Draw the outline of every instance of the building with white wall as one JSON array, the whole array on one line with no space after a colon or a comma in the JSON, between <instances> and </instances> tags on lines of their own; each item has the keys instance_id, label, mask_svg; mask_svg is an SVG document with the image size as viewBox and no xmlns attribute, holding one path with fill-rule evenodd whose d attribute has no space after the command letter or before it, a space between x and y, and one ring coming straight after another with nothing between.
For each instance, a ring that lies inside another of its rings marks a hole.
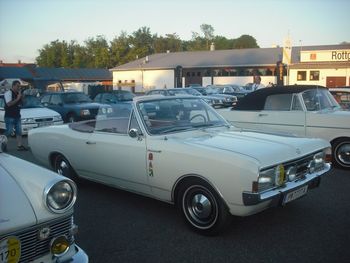
<instances>
[{"instance_id":1,"label":"building with white wall","mask_svg":"<svg viewBox=\"0 0 350 263\"><path fill-rule=\"evenodd\" d=\"M134 92L145 92L150 89L159 88L185 87L195 83L203 86L214 84L233 84L244 85L253 81L253 74L261 75L262 83L266 85L270 83L279 84L316 84L329 87L350 85L350 44L342 45L293 47L288 65L279 63L283 60L283 49L279 47L273 48L264 48L202 51L163 53L148 56L111 69L113 76L113 84L114 88L130 89Z\"/></svg>"}]
</instances>

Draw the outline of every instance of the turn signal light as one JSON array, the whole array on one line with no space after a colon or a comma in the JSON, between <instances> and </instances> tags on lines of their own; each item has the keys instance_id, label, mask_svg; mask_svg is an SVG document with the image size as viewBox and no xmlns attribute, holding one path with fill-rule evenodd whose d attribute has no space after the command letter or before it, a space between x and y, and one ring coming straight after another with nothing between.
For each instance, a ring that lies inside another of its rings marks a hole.
<instances>
[{"instance_id":1,"label":"turn signal light","mask_svg":"<svg viewBox=\"0 0 350 263\"><path fill-rule=\"evenodd\" d=\"M66 253L69 249L70 245L66 237L64 236L60 236L58 237L53 239L51 243L51 251L53 255L57 256L61 256Z\"/></svg>"}]
</instances>

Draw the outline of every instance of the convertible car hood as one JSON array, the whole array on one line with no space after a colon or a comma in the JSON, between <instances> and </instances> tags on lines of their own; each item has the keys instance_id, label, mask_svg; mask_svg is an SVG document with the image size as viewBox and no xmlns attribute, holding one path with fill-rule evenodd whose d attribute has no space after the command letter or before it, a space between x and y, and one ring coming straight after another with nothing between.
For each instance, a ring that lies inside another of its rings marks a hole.
<instances>
[{"instance_id":1,"label":"convertible car hood","mask_svg":"<svg viewBox=\"0 0 350 263\"><path fill-rule=\"evenodd\" d=\"M43 195L43 190L47 184L57 176L57 175L48 170L32 164L20 159L7 154L1 153L0 158L0 177L1 181L0 190L0 236L4 231L9 232L14 230L14 228L24 227L32 225L56 218L58 216L52 213L44 206ZM47 175L52 173L52 177Z\"/></svg>"},{"instance_id":2,"label":"convertible car hood","mask_svg":"<svg viewBox=\"0 0 350 263\"><path fill-rule=\"evenodd\" d=\"M258 161L261 167L268 166L284 162L289 160L298 158L329 146L329 143L324 140L320 139L298 138L284 135L273 135L265 133L259 133L247 131L235 131L232 130L224 132L212 132L208 131L206 135L191 138L186 140L186 143L196 146L197 145L222 150L228 152L234 152L248 156Z\"/></svg>"},{"instance_id":3,"label":"convertible car hood","mask_svg":"<svg viewBox=\"0 0 350 263\"><path fill-rule=\"evenodd\" d=\"M47 108L24 108L22 109L21 110L21 118L32 118L49 117L58 116L59 114L57 112Z\"/></svg>"}]
</instances>

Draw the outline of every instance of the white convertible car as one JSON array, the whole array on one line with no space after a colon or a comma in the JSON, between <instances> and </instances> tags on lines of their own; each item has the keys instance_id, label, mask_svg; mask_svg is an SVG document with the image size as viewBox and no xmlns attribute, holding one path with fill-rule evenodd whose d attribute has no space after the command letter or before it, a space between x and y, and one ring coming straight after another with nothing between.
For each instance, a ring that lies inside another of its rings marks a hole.
<instances>
[{"instance_id":1,"label":"white convertible car","mask_svg":"<svg viewBox=\"0 0 350 263\"><path fill-rule=\"evenodd\" d=\"M22 134L26 135L30 129L46 126L64 124L60 114L53 110L46 108L41 105L40 101L37 97L30 95L26 95L24 102L21 108L21 114ZM5 124L4 119L5 111L4 109L5 105L5 101L3 95L0 95L0 129L5 130Z\"/></svg>"},{"instance_id":2,"label":"white convertible car","mask_svg":"<svg viewBox=\"0 0 350 263\"><path fill-rule=\"evenodd\" d=\"M299 86L290 86L269 88L261 89L248 95L240 101L234 109L218 110L220 114L237 127L253 129L263 131L287 132L302 137L315 137L325 139L331 143L333 152L333 161L335 165L344 169L350 169L350 111L343 110L325 87L315 86L297 85Z\"/></svg>"},{"instance_id":3,"label":"white convertible car","mask_svg":"<svg viewBox=\"0 0 350 263\"><path fill-rule=\"evenodd\" d=\"M73 222L73 208L76 198L76 188L75 183L71 180L58 175L48 170L4 153L0 153L0 263L7 263L30 262L36 263L71 262L88 262L88 258L84 251L75 244L74 235L77 231L77 227Z\"/></svg>"},{"instance_id":4,"label":"white convertible car","mask_svg":"<svg viewBox=\"0 0 350 263\"><path fill-rule=\"evenodd\" d=\"M145 96L134 98L130 112L130 117L118 117L116 113L112 116L99 117L95 120L33 130L29 131L29 144L36 158L49 165L57 172L71 178L80 177L155 198L167 202L176 204L180 209L187 223L202 234L213 235L224 229L230 219L230 215L245 216L253 214L272 206L284 205L304 195L311 189L319 185L321 176L331 168L327 161L330 154L330 144L322 139L299 138L243 131L232 126L211 107L200 98L190 97L171 97Z\"/></svg>"}]
</instances>

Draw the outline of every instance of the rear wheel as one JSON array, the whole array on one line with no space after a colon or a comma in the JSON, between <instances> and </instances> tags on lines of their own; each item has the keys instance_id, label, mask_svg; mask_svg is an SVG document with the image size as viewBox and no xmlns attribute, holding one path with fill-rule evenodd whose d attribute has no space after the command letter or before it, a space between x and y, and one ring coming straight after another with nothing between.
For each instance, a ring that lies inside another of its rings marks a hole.
<instances>
[{"instance_id":1,"label":"rear wheel","mask_svg":"<svg viewBox=\"0 0 350 263\"><path fill-rule=\"evenodd\" d=\"M203 235L216 235L224 230L231 220L231 216L221 198L216 192L208 183L201 181L189 181L182 185L178 193L178 198L177 203L185 220L191 228Z\"/></svg>"},{"instance_id":2,"label":"rear wheel","mask_svg":"<svg viewBox=\"0 0 350 263\"><path fill-rule=\"evenodd\" d=\"M72 122L76 122L77 120L77 119L74 114L69 114L67 117L67 122L72 123Z\"/></svg>"},{"instance_id":3,"label":"rear wheel","mask_svg":"<svg viewBox=\"0 0 350 263\"><path fill-rule=\"evenodd\" d=\"M53 166L55 172L70 179L76 180L77 178L75 171L73 169L68 161L63 155L59 154L54 157Z\"/></svg>"},{"instance_id":4,"label":"rear wheel","mask_svg":"<svg viewBox=\"0 0 350 263\"><path fill-rule=\"evenodd\" d=\"M350 169L350 138L344 138L346 139L341 139L336 141L332 144L333 148L333 159L335 163L335 165L341 168L346 169Z\"/></svg>"}]
</instances>

